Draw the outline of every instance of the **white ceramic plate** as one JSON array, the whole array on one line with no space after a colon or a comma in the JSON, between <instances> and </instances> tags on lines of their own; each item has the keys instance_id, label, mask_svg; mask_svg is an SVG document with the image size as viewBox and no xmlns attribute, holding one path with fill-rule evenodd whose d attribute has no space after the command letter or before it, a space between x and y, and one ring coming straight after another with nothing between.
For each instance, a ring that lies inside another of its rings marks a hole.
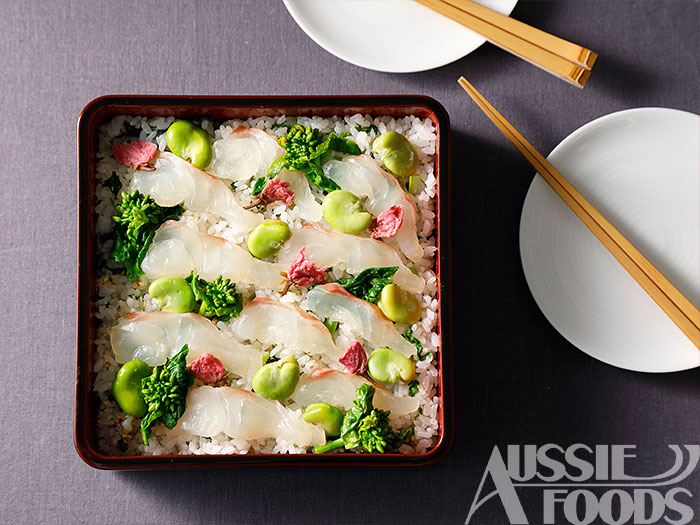
<instances>
[{"instance_id":1,"label":"white ceramic plate","mask_svg":"<svg viewBox=\"0 0 700 525\"><path fill-rule=\"evenodd\" d=\"M467 55L485 42L484 38L461 25L411 0L283 0L291 15L304 32L323 48L345 61L369 69L387 72L416 72L443 66ZM482 4L508 16L518 0L476 0Z\"/></svg>"},{"instance_id":2,"label":"white ceramic plate","mask_svg":"<svg viewBox=\"0 0 700 525\"><path fill-rule=\"evenodd\" d=\"M584 125L559 144L548 159L585 196L663 273L696 305L700 307L700 116L682 111L660 108L639 108L611 114ZM700 353L684 335L540 177L536 176L525 199L520 226L520 247L522 263L529 287L542 312L557 330L576 347L602 361L621 368L649 372L669 372L700 366Z\"/></svg>"}]
</instances>

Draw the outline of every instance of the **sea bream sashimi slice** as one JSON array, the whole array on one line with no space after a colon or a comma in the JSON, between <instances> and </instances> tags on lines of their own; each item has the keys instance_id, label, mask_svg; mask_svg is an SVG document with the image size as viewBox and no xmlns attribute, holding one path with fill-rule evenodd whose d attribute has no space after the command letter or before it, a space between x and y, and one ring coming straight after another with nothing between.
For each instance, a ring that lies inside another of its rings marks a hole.
<instances>
[{"instance_id":1,"label":"sea bream sashimi slice","mask_svg":"<svg viewBox=\"0 0 700 525\"><path fill-rule=\"evenodd\" d=\"M304 408L313 403L326 403L347 410L352 407L356 389L369 382L360 376L329 369L315 370L310 376L302 378L291 398ZM373 400L374 408L391 411L391 415L398 416L412 413L419 409L419 401L414 397L398 397L380 387L375 387L376 391Z\"/></svg>"},{"instance_id":2,"label":"sea bream sashimi slice","mask_svg":"<svg viewBox=\"0 0 700 525\"><path fill-rule=\"evenodd\" d=\"M311 191L308 180L302 173L283 169L277 176L280 180L290 183L289 188L294 194L294 206L299 209L299 214L304 221L317 222L322 219L322 209L321 204L316 201Z\"/></svg>"},{"instance_id":3,"label":"sea bream sashimi slice","mask_svg":"<svg viewBox=\"0 0 700 525\"><path fill-rule=\"evenodd\" d=\"M323 170L325 175L339 185L341 189L349 191L359 197L365 198L364 207L375 216L395 206L403 207L403 220L396 234L392 237L406 257L414 262L420 260L424 256L424 252L418 240L416 227L417 216L415 207L402 188L396 177L381 169L372 158L365 154L346 158L341 161L332 160L323 165Z\"/></svg>"},{"instance_id":4,"label":"sea bream sashimi slice","mask_svg":"<svg viewBox=\"0 0 700 525\"><path fill-rule=\"evenodd\" d=\"M386 318L379 308L375 305L351 295L341 286L335 283L332 283L315 287L307 293L307 306L316 316L340 323L357 337L363 338L376 347L388 347L408 357L416 355L416 347L401 335L390 320Z\"/></svg>"},{"instance_id":5,"label":"sea bream sashimi slice","mask_svg":"<svg viewBox=\"0 0 700 525\"><path fill-rule=\"evenodd\" d=\"M235 335L243 340L258 341L266 345L278 344L295 356L304 355L323 356L334 362L339 358L342 352L335 344L329 331L319 319L295 306L263 297L259 297L247 304L233 324L232 329Z\"/></svg>"},{"instance_id":6,"label":"sea bream sashimi slice","mask_svg":"<svg viewBox=\"0 0 700 525\"><path fill-rule=\"evenodd\" d=\"M137 190L141 193L150 195L158 205L166 207L182 204L187 210L210 213L226 220L230 228L237 233L248 233L264 220L262 215L244 209L236 200L232 191L225 182L195 167L185 160L169 152L162 152L155 158L155 170L151 171L136 170L130 187L131 191Z\"/></svg>"},{"instance_id":7,"label":"sea bream sashimi slice","mask_svg":"<svg viewBox=\"0 0 700 525\"><path fill-rule=\"evenodd\" d=\"M412 273L402 261L400 255L389 245L381 241L359 236L328 231L316 223L308 223L294 233L281 249L278 256L278 261L288 266L297 256L300 249L306 247L305 256L319 267L331 267L341 263L345 264L347 272L355 275L368 268L397 266L398 268L392 279L395 284L413 293L419 293L423 291L425 284L424 279Z\"/></svg>"},{"instance_id":8,"label":"sea bream sashimi slice","mask_svg":"<svg viewBox=\"0 0 700 525\"><path fill-rule=\"evenodd\" d=\"M321 427L303 421L300 412L289 409L276 401L272 401L250 391L232 387L220 387L202 386L191 389L187 397L187 409L172 432L180 432L200 436L214 436L222 432L231 438L245 440L273 438L306 447L322 445L326 442L325 434Z\"/></svg>"},{"instance_id":9,"label":"sea bream sashimi slice","mask_svg":"<svg viewBox=\"0 0 700 525\"><path fill-rule=\"evenodd\" d=\"M239 126L228 136L213 142L213 159L208 167L208 171L220 178L235 181L246 181L254 177L260 177L265 175L269 167L276 158L284 154L285 150L278 144L274 137L262 130L245 126Z\"/></svg>"},{"instance_id":10,"label":"sea bream sashimi slice","mask_svg":"<svg viewBox=\"0 0 700 525\"><path fill-rule=\"evenodd\" d=\"M112 328L110 332L111 344L117 363L122 364L134 359L142 360L150 366L162 365L186 344L189 348L186 361L190 363L202 354L208 353L219 359L228 371L251 382L254 375L262 365L262 353L256 350L250 345L243 344L219 330L211 321L195 313L181 313L155 312L132 312L120 323Z\"/></svg>"},{"instance_id":11,"label":"sea bream sashimi slice","mask_svg":"<svg viewBox=\"0 0 700 525\"><path fill-rule=\"evenodd\" d=\"M263 261L255 258L245 249L225 239L199 232L177 221L166 221L156 232L148 251L140 266L147 277L152 280L162 277L186 277L193 271L206 281L212 281L220 275L237 283L254 284L261 287L281 291L284 287L284 278L279 274L287 269L285 265Z\"/></svg>"}]
</instances>

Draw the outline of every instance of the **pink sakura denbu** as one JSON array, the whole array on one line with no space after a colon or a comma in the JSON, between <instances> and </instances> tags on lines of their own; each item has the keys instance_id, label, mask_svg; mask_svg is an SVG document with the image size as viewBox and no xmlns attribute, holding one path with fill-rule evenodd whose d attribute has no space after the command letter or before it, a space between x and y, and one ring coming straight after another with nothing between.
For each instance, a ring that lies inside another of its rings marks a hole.
<instances>
[{"instance_id":1,"label":"pink sakura denbu","mask_svg":"<svg viewBox=\"0 0 700 525\"><path fill-rule=\"evenodd\" d=\"M353 341L342 356L337 360L342 364L343 364L350 373L357 375L361 375L365 373L367 369L367 354L359 341Z\"/></svg>"},{"instance_id":2,"label":"pink sakura denbu","mask_svg":"<svg viewBox=\"0 0 700 525\"><path fill-rule=\"evenodd\" d=\"M371 237L375 239L382 238L388 238L394 236L400 228L403 222L404 211L402 206L393 206L382 212L373 220L371 225L370 225Z\"/></svg>"},{"instance_id":3,"label":"pink sakura denbu","mask_svg":"<svg viewBox=\"0 0 700 525\"><path fill-rule=\"evenodd\" d=\"M112 146L112 152L116 161L129 166L135 170L152 170L156 169L150 163L159 148L155 143L143 141L132 141L127 143L116 144Z\"/></svg>"},{"instance_id":4,"label":"pink sakura denbu","mask_svg":"<svg viewBox=\"0 0 700 525\"><path fill-rule=\"evenodd\" d=\"M327 267L319 268L309 259L304 254L306 246L302 246L299 251L296 257L291 263L286 276L289 281L282 294L283 296L291 285L291 283L306 287L316 284L324 284L326 281L325 271L329 268Z\"/></svg>"},{"instance_id":5,"label":"pink sakura denbu","mask_svg":"<svg viewBox=\"0 0 700 525\"><path fill-rule=\"evenodd\" d=\"M266 205L272 202L280 201L289 206L293 204L294 200L294 192L289 189L290 183L276 177L273 179L269 180L259 196L249 205L244 208L249 209L259 205Z\"/></svg>"}]
</instances>

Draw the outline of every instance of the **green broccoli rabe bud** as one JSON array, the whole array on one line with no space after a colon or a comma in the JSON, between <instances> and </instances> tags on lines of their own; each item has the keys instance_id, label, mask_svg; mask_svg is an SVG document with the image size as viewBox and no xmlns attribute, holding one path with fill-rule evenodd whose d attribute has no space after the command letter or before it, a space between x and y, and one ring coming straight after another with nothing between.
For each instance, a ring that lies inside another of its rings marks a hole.
<instances>
[{"instance_id":1,"label":"green broccoli rabe bud","mask_svg":"<svg viewBox=\"0 0 700 525\"><path fill-rule=\"evenodd\" d=\"M315 453L326 453L343 447L349 449L359 447L364 451L370 453L376 452L380 453L397 448L409 434L410 428L400 434L394 431L388 423L389 411L374 409L372 401L376 390L372 385L364 384L355 391L355 397L352 408L345 414L341 428L341 434L339 438L315 448Z\"/></svg>"},{"instance_id":2,"label":"green broccoli rabe bud","mask_svg":"<svg viewBox=\"0 0 700 525\"><path fill-rule=\"evenodd\" d=\"M198 314L210 318L215 317L225 322L239 315L242 309L242 295L236 292L236 288L234 283L220 275L213 282L208 282L198 277L193 271L186 279L190 285L195 296L195 300L200 303Z\"/></svg>"},{"instance_id":3,"label":"green broccoli rabe bud","mask_svg":"<svg viewBox=\"0 0 700 525\"><path fill-rule=\"evenodd\" d=\"M111 255L114 261L125 266L127 278L134 280L138 279L143 274L140 265L148 250L156 229L167 220L179 218L183 211L182 206L166 207L161 207L148 195L143 195L137 190L130 194L122 192L122 203L116 207L117 215L111 217L115 223L115 240Z\"/></svg>"},{"instance_id":4,"label":"green broccoli rabe bud","mask_svg":"<svg viewBox=\"0 0 700 525\"><path fill-rule=\"evenodd\" d=\"M288 169L296 171L304 171L316 156L319 146L324 140L323 135L320 131L309 126L305 128L297 124L291 128L286 136L278 139L279 144L286 150L285 155Z\"/></svg>"},{"instance_id":5,"label":"green broccoli rabe bud","mask_svg":"<svg viewBox=\"0 0 700 525\"><path fill-rule=\"evenodd\" d=\"M194 383L194 375L187 369L186 358L188 351L188 345L184 345L182 349L174 356L166 361L165 365L154 367L150 376L146 377L142 380L142 393L148 410L141 422L141 432L144 444L148 445L148 439L152 433L150 427L157 423L162 423L171 429L175 426L178 420L184 413L186 409L186 398L190 388Z\"/></svg>"},{"instance_id":6,"label":"green broccoli rabe bud","mask_svg":"<svg viewBox=\"0 0 700 525\"><path fill-rule=\"evenodd\" d=\"M266 173L267 178L274 178L283 168L304 173L308 180L324 191L328 192L339 189L338 185L324 175L321 166L330 159L333 151L345 154L357 155L361 153L360 147L350 139L331 133L325 138L320 131L309 126L304 127L295 123L289 131L287 135L278 139L278 143L285 149L285 154L274 161ZM253 188L253 196L262 191L259 178Z\"/></svg>"}]
</instances>

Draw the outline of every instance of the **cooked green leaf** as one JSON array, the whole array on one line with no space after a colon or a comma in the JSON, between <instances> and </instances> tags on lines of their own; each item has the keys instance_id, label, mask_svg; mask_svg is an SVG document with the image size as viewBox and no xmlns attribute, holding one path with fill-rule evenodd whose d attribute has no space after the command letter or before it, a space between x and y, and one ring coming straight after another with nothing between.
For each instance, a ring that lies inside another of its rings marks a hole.
<instances>
[{"instance_id":1,"label":"cooked green leaf","mask_svg":"<svg viewBox=\"0 0 700 525\"><path fill-rule=\"evenodd\" d=\"M418 381L414 379L409 384L409 391L408 393L410 397L414 397L419 391L420 385Z\"/></svg>"},{"instance_id":2,"label":"cooked green leaf","mask_svg":"<svg viewBox=\"0 0 700 525\"><path fill-rule=\"evenodd\" d=\"M415 346L417 350L417 356L419 361L422 361L429 357L432 359L432 352L423 353L423 347L420 341L414 336L413 337L412 328L409 328L403 336L407 340Z\"/></svg>"},{"instance_id":3,"label":"cooked green leaf","mask_svg":"<svg viewBox=\"0 0 700 525\"><path fill-rule=\"evenodd\" d=\"M377 267L365 269L354 277L338 279L337 283L344 287L351 294L372 303L376 303L383 288L392 282L392 278L398 269L398 267Z\"/></svg>"},{"instance_id":4,"label":"cooked green leaf","mask_svg":"<svg viewBox=\"0 0 700 525\"><path fill-rule=\"evenodd\" d=\"M337 321L331 321L329 318L325 319L323 323L332 335L335 333L339 324Z\"/></svg>"},{"instance_id":5,"label":"cooked green leaf","mask_svg":"<svg viewBox=\"0 0 700 525\"><path fill-rule=\"evenodd\" d=\"M121 180L115 171L113 171L110 177L105 181L104 185L110 189L115 196L119 194L117 193L121 190L122 186Z\"/></svg>"},{"instance_id":6,"label":"cooked green leaf","mask_svg":"<svg viewBox=\"0 0 700 525\"><path fill-rule=\"evenodd\" d=\"M182 206L177 206L165 208L160 206L148 195L142 195L137 190L130 194L122 191L122 203L116 207L117 215L112 217L115 223L115 240L111 254L114 261L125 266L127 278L134 281L144 274L140 265L147 252L156 230L161 224L167 220L179 218L183 211Z\"/></svg>"},{"instance_id":7,"label":"cooked green leaf","mask_svg":"<svg viewBox=\"0 0 700 525\"><path fill-rule=\"evenodd\" d=\"M151 426L157 423L162 423L171 429L176 425L177 421L184 413L186 409L186 398L190 388L194 383L194 375L187 369L186 358L188 351L188 345L184 345L180 351L171 358L166 360L165 365L154 367L151 375L142 380L142 391L148 410L141 422L141 432L144 444L148 445L148 439L151 434Z\"/></svg>"},{"instance_id":8,"label":"cooked green leaf","mask_svg":"<svg viewBox=\"0 0 700 525\"><path fill-rule=\"evenodd\" d=\"M263 176L256 179L251 192L252 195L255 196L259 195L265 187L267 183L267 177Z\"/></svg>"},{"instance_id":9,"label":"cooked green leaf","mask_svg":"<svg viewBox=\"0 0 700 525\"><path fill-rule=\"evenodd\" d=\"M372 131L376 134L378 133L378 128L374 125L373 124L367 127L364 127L358 124L355 127L356 130L361 131L368 133Z\"/></svg>"}]
</instances>

